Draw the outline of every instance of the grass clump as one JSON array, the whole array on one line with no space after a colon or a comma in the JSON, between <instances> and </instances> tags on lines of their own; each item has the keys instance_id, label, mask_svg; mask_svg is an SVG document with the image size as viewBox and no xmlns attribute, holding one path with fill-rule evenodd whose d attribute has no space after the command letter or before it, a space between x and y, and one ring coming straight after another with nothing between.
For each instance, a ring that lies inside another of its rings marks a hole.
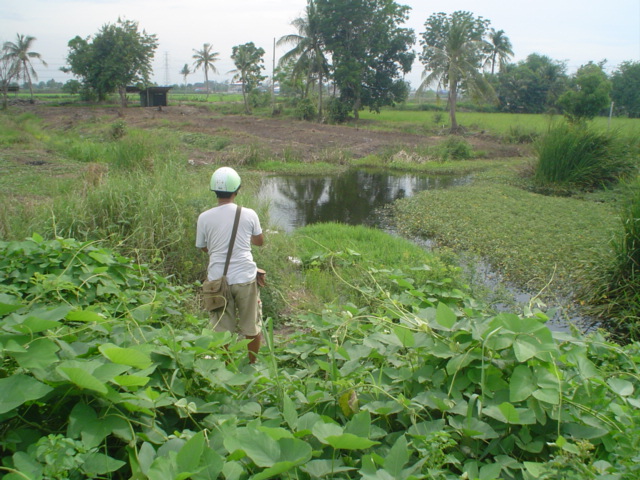
<instances>
[{"instance_id":1,"label":"grass clump","mask_svg":"<svg viewBox=\"0 0 640 480\"><path fill-rule=\"evenodd\" d=\"M561 124L549 130L547 134L542 137L535 147L538 157L538 162L535 172L535 182L542 186L553 185L584 188L596 188L615 183L621 178L630 173L634 168L629 149L612 133L595 129L590 126Z\"/></svg>"},{"instance_id":2,"label":"grass clump","mask_svg":"<svg viewBox=\"0 0 640 480\"><path fill-rule=\"evenodd\" d=\"M624 341L640 339L640 176L627 185L627 195L622 201L619 218L620 228L611 243L613 252L613 260L604 267L605 275L592 279L595 285L594 302L602 305L599 309L617 335Z\"/></svg>"}]
</instances>

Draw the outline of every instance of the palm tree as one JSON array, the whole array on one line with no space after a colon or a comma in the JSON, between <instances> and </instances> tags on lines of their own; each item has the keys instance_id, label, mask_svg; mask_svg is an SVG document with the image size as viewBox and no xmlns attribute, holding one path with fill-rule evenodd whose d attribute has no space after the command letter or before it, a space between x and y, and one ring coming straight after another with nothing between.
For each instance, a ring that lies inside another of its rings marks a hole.
<instances>
[{"instance_id":1,"label":"palm tree","mask_svg":"<svg viewBox=\"0 0 640 480\"><path fill-rule=\"evenodd\" d=\"M186 92L187 80L187 76L192 73L189 68L188 64L185 64L182 69L179 73L183 76L184 80L184 86Z\"/></svg>"},{"instance_id":2,"label":"palm tree","mask_svg":"<svg viewBox=\"0 0 640 480\"><path fill-rule=\"evenodd\" d=\"M481 54L486 51L486 43L482 39L482 20L476 20L467 12L454 12L449 19L435 18L433 22L441 22L432 29L439 35L437 41L431 44L426 41L427 33L425 33L425 52L421 57L426 68L422 75L423 81L418 90L421 91L433 83L448 88L448 101L451 126L451 133L458 133L459 129L456 118L456 106L459 89L463 86L467 92L476 97L494 98L495 94L490 84L479 70L481 62Z\"/></svg>"},{"instance_id":3,"label":"palm tree","mask_svg":"<svg viewBox=\"0 0 640 480\"><path fill-rule=\"evenodd\" d=\"M314 2L309 0L306 9L306 16L294 19L291 23L299 33L282 36L277 42L278 46L292 44L293 48L282 56L279 62L281 66L293 61L293 73L295 77L307 73L307 85L304 96L308 96L308 89L312 82L314 74L318 81L319 100L318 107L318 119L322 118L322 106L323 78L328 75L329 67L323 51L323 45L318 16Z\"/></svg>"},{"instance_id":4,"label":"palm tree","mask_svg":"<svg viewBox=\"0 0 640 480\"><path fill-rule=\"evenodd\" d=\"M193 55L194 63L194 71L200 68L204 69L207 99L209 94L209 90L208 71L210 70L214 73L218 73L213 63L218 61L219 52L212 52L212 45L206 42L203 46L202 50L198 50L194 49L195 54Z\"/></svg>"},{"instance_id":5,"label":"palm tree","mask_svg":"<svg viewBox=\"0 0 640 480\"><path fill-rule=\"evenodd\" d=\"M494 75L496 61L498 61L500 71L507 63L508 59L514 55L510 41L503 30L496 30L492 28L488 36L489 38L489 42L487 42L488 50L488 55L484 65L491 64L491 75Z\"/></svg>"},{"instance_id":6,"label":"palm tree","mask_svg":"<svg viewBox=\"0 0 640 480\"><path fill-rule=\"evenodd\" d=\"M233 81L240 81L242 85L242 91L245 108L245 113L251 114L251 109L248 101L247 94L264 78L261 74L261 70L264 68L262 64L262 58L265 52L264 49L255 46L253 41L245 44L232 47L232 53L231 57L236 67L237 68L229 72L234 74Z\"/></svg>"},{"instance_id":7,"label":"palm tree","mask_svg":"<svg viewBox=\"0 0 640 480\"><path fill-rule=\"evenodd\" d=\"M8 59L13 63L12 68L16 79L23 78L29 86L31 97L31 101L33 104L33 97L32 78L37 80L37 74L31 62L31 59L38 59L46 67L47 63L42 59L40 53L30 51L33 43L36 39L35 37L17 34L17 39L15 43L11 42L5 42L3 46L4 58Z\"/></svg>"}]
</instances>

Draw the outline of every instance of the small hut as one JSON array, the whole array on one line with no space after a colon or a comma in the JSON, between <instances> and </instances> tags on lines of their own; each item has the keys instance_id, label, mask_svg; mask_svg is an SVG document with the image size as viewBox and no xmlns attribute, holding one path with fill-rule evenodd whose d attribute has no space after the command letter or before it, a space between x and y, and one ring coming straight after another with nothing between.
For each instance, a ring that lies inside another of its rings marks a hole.
<instances>
[{"instance_id":1,"label":"small hut","mask_svg":"<svg viewBox=\"0 0 640 480\"><path fill-rule=\"evenodd\" d=\"M140 101L142 107L151 107L166 106L168 105L167 101L168 93L172 87L148 87L140 91Z\"/></svg>"}]
</instances>

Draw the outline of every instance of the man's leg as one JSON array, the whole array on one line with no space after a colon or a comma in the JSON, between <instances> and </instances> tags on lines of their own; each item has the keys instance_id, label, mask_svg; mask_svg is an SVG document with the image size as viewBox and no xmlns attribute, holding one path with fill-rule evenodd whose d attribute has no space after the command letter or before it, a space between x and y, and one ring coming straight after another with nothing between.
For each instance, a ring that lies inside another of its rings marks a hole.
<instances>
[{"instance_id":1,"label":"man's leg","mask_svg":"<svg viewBox=\"0 0 640 480\"><path fill-rule=\"evenodd\" d=\"M250 341L248 345L248 354L250 363L255 363L261 345L262 339L261 329L262 327L261 310L258 304L259 301L257 285L254 281L247 284L235 286L237 288L235 300L238 311L239 323L239 328L242 334Z\"/></svg>"},{"instance_id":2,"label":"man's leg","mask_svg":"<svg viewBox=\"0 0 640 480\"><path fill-rule=\"evenodd\" d=\"M257 334L259 335L253 336L246 336L246 338L251 340L248 345L248 353L249 363L252 364L256 362L258 353L261 346L262 340L262 333Z\"/></svg>"}]
</instances>

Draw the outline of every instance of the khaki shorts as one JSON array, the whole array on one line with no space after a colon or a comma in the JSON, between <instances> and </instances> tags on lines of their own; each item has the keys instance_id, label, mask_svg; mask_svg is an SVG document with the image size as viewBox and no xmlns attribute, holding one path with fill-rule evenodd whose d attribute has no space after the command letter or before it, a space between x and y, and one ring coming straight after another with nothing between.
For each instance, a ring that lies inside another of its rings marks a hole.
<instances>
[{"instance_id":1,"label":"khaki shorts","mask_svg":"<svg viewBox=\"0 0 640 480\"><path fill-rule=\"evenodd\" d=\"M262 311L257 284L255 280L247 283L230 285L232 297L224 310L219 310L211 312L211 325L214 330L219 332L226 331L233 333L239 333L245 336L256 336L261 333L262 323Z\"/></svg>"}]
</instances>

